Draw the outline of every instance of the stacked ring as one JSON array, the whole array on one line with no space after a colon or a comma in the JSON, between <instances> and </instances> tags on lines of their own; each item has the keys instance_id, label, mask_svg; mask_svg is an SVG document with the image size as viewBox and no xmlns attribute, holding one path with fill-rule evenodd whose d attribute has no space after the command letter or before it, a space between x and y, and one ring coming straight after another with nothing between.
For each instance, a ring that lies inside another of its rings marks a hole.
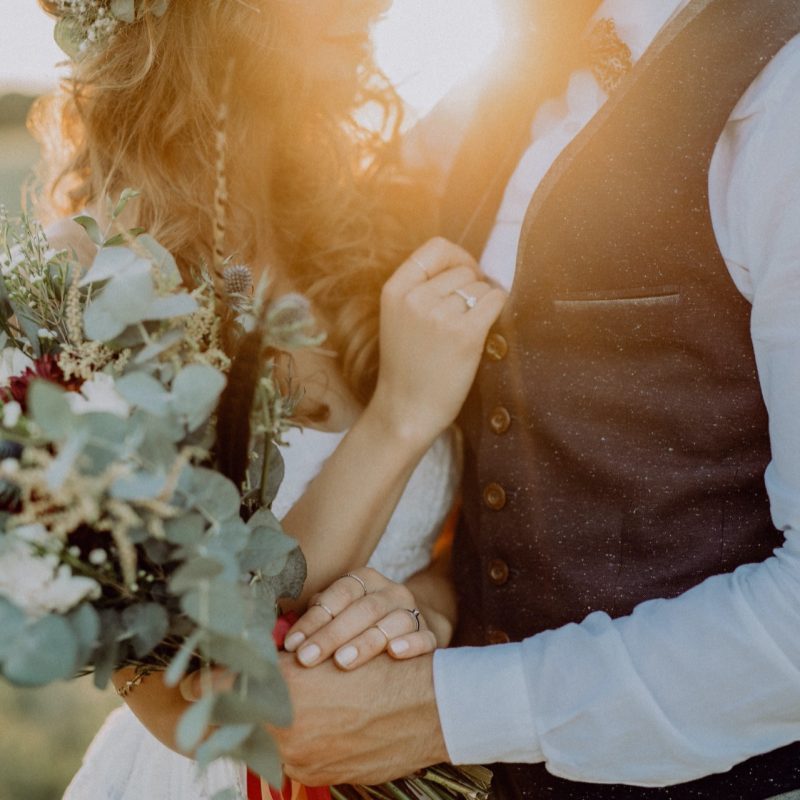
<instances>
[{"instance_id":1,"label":"stacked ring","mask_svg":"<svg viewBox=\"0 0 800 800\"><path fill-rule=\"evenodd\" d=\"M416 625L415 632L420 631L421 627L421 614L418 608L412 609L402 609L411 615Z\"/></svg>"},{"instance_id":2,"label":"stacked ring","mask_svg":"<svg viewBox=\"0 0 800 800\"><path fill-rule=\"evenodd\" d=\"M329 615L333 620L336 616L331 609L324 604L320 602L314 602L311 606L318 606Z\"/></svg>"},{"instance_id":3,"label":"stacked ring","mask_svg":"<svg viewBox=\"0 0 800 800\"><path fill-rule=\"evenodd\" d=\"M363 591L363 596L366 596L369 592L366 584L364 580L359 576L352 573L348 573L343 576L343 578L351 578L359 583Z\"/></svg>"}]
</instances>

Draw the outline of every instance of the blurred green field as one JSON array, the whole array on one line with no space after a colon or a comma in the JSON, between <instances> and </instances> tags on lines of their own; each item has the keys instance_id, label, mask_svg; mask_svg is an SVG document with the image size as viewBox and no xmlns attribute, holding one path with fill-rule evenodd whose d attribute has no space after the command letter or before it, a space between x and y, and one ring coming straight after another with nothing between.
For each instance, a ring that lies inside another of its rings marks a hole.
<instances>
[{"instance_id":1,"label":"blurred green field","mask_svg":"<svg viewBox=\"0 0 800 800\"><path fill-rule=\"evenodd\" d=\"M0 681L0 800L58 800L80 763L82 755L107 713L119 703L115 695L94 690L89 678L38 690L17 690ZM21 186L28 177L38 155L38 148L24 127L24 113L28 103L20 98L0 98L0 201L13 213L20 212Z\"/></svg>"}]
</instances>

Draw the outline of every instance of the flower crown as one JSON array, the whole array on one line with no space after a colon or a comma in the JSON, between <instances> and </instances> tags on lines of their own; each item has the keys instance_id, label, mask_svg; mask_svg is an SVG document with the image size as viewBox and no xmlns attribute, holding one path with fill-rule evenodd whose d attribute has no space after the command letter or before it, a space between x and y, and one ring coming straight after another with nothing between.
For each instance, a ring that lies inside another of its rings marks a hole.
<instances>
[{"instance_id":1,"label":"flower crown","mask_svg":"<svg viewBox=\"0 0 800 800\"><path fill-rule=\"evenodd\" d=\"M133 23L145 13L143 0L55 0L55 6L60 17L55 29L55 39L60 48L73 59L79 59L90 49L104 46L118 29L120 25ZM155 0L148 5L146 11L160 18L167 10L170 0Z\"/></svg>"}]
</instances>

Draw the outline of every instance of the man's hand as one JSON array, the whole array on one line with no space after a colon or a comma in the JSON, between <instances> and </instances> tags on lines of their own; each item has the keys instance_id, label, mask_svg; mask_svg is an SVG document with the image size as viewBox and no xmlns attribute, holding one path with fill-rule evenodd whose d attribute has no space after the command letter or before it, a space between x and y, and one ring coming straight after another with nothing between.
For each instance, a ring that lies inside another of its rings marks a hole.
<instances>
[{"instance_id":1,"label":"man's hand","mask_svg":"<svg viewBox=\"0 0 800 800\"><path fill-rule=\"evenodd\" d=\"M309 786L318 786L350 783L373 785L408 775L419 769L448 759L439 721L433 686L432 656L424 656L401 663L382 656L354 672L342 672L329 661L311 670L300 667L289 654L281 656L281 668L289 686L296 718L291 728L271 731L278 740L287 775Z\"/></svg>"}]
</instances>

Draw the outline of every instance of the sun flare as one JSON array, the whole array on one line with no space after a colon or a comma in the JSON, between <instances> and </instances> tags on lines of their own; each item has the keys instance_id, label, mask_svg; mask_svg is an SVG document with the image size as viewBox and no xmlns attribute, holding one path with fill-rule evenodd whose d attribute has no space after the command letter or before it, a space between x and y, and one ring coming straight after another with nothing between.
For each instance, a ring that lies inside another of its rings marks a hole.
<instances>
[{"instance_id":1,"label":"sun flare","mask_svg":"<svg viewBox=\"0 0 800 800\"><path fill-rule=\"evenodd\" d=\"M494 0L397 0L384 19L377 25L374 32L378 61L414 111L420 115L428 111L452 86L478 68L490 55L500 36L500 26Z\"/></svg>"}]
</instances>

